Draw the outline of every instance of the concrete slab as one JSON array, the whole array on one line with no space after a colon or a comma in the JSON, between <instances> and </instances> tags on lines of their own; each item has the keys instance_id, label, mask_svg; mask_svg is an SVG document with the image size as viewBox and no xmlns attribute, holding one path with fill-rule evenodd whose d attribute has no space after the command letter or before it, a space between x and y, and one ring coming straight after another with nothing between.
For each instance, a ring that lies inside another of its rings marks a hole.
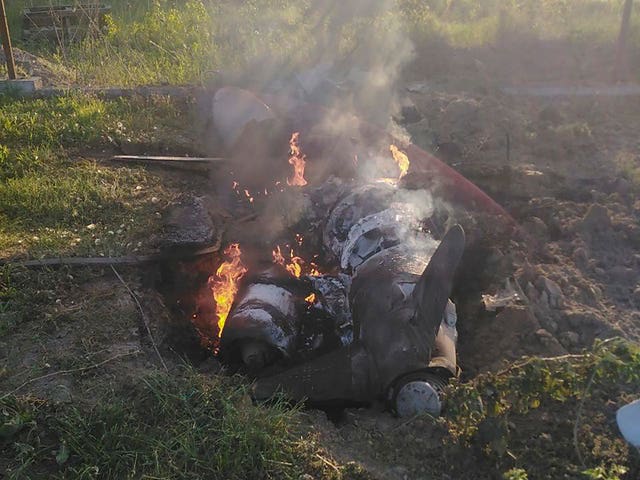
<instances>
[{"instance_id":1,"label":"concrete slab","mask_svg":"<svg viewBox=\"0 0 640 480\"><path fill-rule=\"evenodd\" d=\"M40 77L31 77L29 78L20 79L12 80L4 80L0 81L0 92L13 91L22 94L31 94L43 87L42 81Z\"/></svg>"}]
</instances>

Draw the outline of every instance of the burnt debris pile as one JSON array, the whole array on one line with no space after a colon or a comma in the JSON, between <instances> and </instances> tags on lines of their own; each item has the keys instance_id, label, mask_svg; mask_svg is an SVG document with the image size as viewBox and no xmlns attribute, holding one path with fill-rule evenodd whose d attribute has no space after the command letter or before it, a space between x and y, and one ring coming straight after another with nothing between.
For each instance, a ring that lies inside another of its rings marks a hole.
<instances>
[{"instance_id":1,"label":"burnt debris pile","mask_svg":"<svg viewBox=\"0 0 640 480\"><path fill-rule=\"evenodd\" d=\"M468 207L501 214L500 208L468 182L434 158L410 144L403 144L376 127L347 116L337 123L335 113L303 104L281 106L278 99L261 99L238 89L223 89L214 96L212 118L230 156L230 170L215 181L220 204L232 213L225 237L226 250L213 261L182 269L187 285L201 285L177 299L182 317L190 317L192 337L232 370L239 370L255 377L254 399L265 400L280 392L292 400L323 406L381 401L402 417L420 412L440 413L442 388L450 377L458 375L456 309L451 297L458 268L465 250L465 234L456 217L457 205L465 205L459 218L469 217ZM210 278L204 283L202 274L208 271Z\"/></svg>"}]
</instances>

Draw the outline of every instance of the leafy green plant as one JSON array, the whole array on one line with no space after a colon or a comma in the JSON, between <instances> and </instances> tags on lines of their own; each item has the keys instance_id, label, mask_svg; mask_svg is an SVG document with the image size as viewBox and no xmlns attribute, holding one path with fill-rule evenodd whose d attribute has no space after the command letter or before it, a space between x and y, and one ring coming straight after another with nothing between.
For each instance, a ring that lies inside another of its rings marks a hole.
<instances>
[{"instance_id":1,"label":"leafy green plant","mask_svg":"<svg viewBox=\"0 0 640 480\"><path fill-rule=\"evenodd\" d=\"M60 45L55 53L44 51L39 52L76 72L76 81L83 84L126 85L161 83L208 82L219 72L238 72L264 61L286 68L300 67L316 61L325 35L338 35L338 60L355 48L354 43L359 37L371 41L370 35L361 34L369 23L379 21L379 15L360 12L355 18L331 19L334 4L308 1L280 0L220 1L208 0L128 2L124 0L114 0L104 36L90 36L78 44L67 46ZM424 55L428 58L434 48L466 48L493 44L499 37L561 39L581 50L595 43L613 44L619 25L619 2L592 0L513 0L503 1L395 0L389 13L402 26L399 30L414 40L418 57ZM9 16L17 32L23 2L11 2ZM328 24L344 22L344 28L331 31ZM637 29L632 28L631 44L638 45Z\"/></svg>"},{"instance_id":2,"label":"leafy green plant","mask_svg":"<svg viewBox=\"0 0 640 480\"><path fill-rule=\"evenodd\" d=\"M633 184L635 188L640 188L640 160L637 155L630 152L626 152L622 151L616 157L615 162L621 174Z\"/></svg>"},{"instance_id":3,"label":"leafy green plant","mask_svg":"<svg viewBox=\"0 0 640 480\"><path fill-rule=\"evenodd\" d=\"M525 469L519 468L513 468L503 473L503 480L528 480L528 475Z\"/></svg>"},{"instance_id":4,"label":"leafy green plant","mask_svg":"<svg viewBox=\"0 0 640 480\"><path fill-rule=\"evenodd\" d=\"M608 468L602 465L591 469L588 469L582 472L585 477L590 480L621 480L623 475L629 470L625 467L620 465L612 465Z\"/></svg>"},{"instance_id":5,"label":"leafy green plant","mask_svg":"<svg viewBox=\"0 0 640 480\"><path fill-rule=\"evenodd\" d=\"M597 343L592 352L546 360L533 358L527 359L498 373L482 375L472 382L453 386L448 397L446 423L452 435L451 442L475 449L493 461L503 464L514 458L533 475L529 467L547 471L548 475L561 476L581 472L578 455L583 455L585 463L598 465L603 462L622 465L633 462L633 453L618 434L609 427L610 417L615 416L614 398L621 405L640 388L640 346L621 339L612 339ZM528 423L538 422L536 428L538 439L535 443L525 440L516 430L529 430ZM571 411L571 419L555 412ZM599 467L592 471L600 475L604 470ZM562 463L556 456L562 456Z\"/></svg>"}]
</instances>

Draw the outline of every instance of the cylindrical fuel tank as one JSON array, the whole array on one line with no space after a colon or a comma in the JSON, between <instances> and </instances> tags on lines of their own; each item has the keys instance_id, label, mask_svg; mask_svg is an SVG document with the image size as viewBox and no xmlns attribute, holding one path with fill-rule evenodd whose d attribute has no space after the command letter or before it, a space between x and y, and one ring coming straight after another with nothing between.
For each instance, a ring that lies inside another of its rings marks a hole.
<instances>
[{"instance_id":1,"label":"cylindrical fuel tank","mask_svg":"<svg viewBox=\"0 0 640 480\"><path fill-rule=\"evenodd\" d=\"M221 341L221 352L224 357L240 359L250 368L256 370L270 363L277 358L288 358L294 351L300 326L300 317L297 307L298 300L295 292L285 285L263 278L247 285L241 290L227 319Z\"/></svg>"}]
</instances>

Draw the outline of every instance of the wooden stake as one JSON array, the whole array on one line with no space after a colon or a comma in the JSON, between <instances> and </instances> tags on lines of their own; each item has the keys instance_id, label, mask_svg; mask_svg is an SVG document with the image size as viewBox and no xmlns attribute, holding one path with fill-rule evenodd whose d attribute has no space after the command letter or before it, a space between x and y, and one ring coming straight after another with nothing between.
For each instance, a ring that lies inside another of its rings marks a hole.
<instances>
[{"instance_id":1,"label":"wooden stake","mask_svg":"<svg viewBox=\"0 0 640 480\"><path fill-rule=\"evenodd\" d=\"M9 80L16 80L16 70L11 43L7 19L4 0L0 0L0 35L5 55Z\"/></svg>"},{"instance_id":2,"label":"wooden stake","mask_svg":"<svg viewBox=\"0 0 640 480\"><path fill-rule=\"evenodd\" d=\"M629 34L630 22L633 4L633 0L625 0L623 8L620 31L617 43L613 78L614 82L621 81L628 73L627 43Z\"/></svg>"}]
</instances>

